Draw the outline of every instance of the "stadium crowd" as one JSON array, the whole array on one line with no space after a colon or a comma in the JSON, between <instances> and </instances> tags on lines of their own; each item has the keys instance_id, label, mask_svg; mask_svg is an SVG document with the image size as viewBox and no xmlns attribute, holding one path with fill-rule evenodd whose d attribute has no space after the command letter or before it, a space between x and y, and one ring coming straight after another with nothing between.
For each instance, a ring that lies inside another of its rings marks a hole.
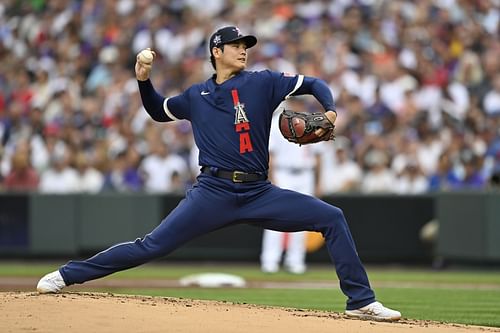
<instances>
[{"instance_id":1,"label":"stadium crowd","mask_svg":"<svg viewBox=\"0 0 500 333\"><path fill-rule=\"evenodd\" d=\"M157 52L152 81L164 96L176 94L193 83L203 81L212 74L206 40L215 29L223 25L235 25L259 38L259 46L249 50L249 70L269 69L315 76L324 79L330 86L338 103L337 141L323 143L322 188L320 193L327 194L343 191L409 193L470 189L483 190L500 185L500 0L392 0L323 0L301 1L264 0L175 0L169 1L135 0L33 0L29 1L4 0L0 5L0 187L3 191L37 191L48 193L118 191L183 192L199 172L189 122L154 123L143 110L133 69L136 53L149 46ZM312 99L302 98L307 110L318 110L318 104Z\"/></svg>"}]
</instances>

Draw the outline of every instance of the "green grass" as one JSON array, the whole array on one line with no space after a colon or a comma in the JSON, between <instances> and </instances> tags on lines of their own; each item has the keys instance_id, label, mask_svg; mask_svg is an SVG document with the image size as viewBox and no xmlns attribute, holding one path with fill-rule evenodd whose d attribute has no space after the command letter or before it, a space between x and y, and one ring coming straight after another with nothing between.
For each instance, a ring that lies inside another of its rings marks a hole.
<instances>
[{"instance_id":1,"label":"green grass","mask_svg":"<svg viewBox=\"0 0 500 333\"><path fill-rule=\"evenodd\" d=\"M271 275L260 272L257 265L249 265L201 263L189 264L170 263L166 264L149 264L114 274L112 278L143 279L160 278L167 279L177 279L186 275L213 271L239 275L247 279L258 281L331 281L337 279L334 269L328 265L322 266L313 266L305 275L294 275L283 272ZM383 268L373 267L367 267L368 275L372 281L387 282L413 282L432 283L493 285L500 288L500 270L451 270L439 271L398 267ZM65 262L47 264L47 263L30 262L0 263L0 276L39 276L56 269Z\"/></svg>"},{"instance_id":2,"label":"green grass","mask_svg":"<svg viewBox=\"0 0 500 333\"><path fill-rule=\"evenodd\" d=\"M402 311L404 318L431 320L455 323L500 327L500 272L491 270L457 270L435 271L423 269L391 268L368 267L368 273L379 299L385 304ZM114 289L101 290L115 293L160 296L227 301L231 302L267 305L340 312L344 311L345 297L337 288L309 289L291 289L223 288L212 289L208 288ZM151 264L115 274L105 279L177 279L190 274L209 272L219 272L239 275L248 280L255 281L336 281L336 274L330 266L312 266L306 274L300 276L283 273L268 275L260 272L257 265L185 264ZM57 268L59 265L28 262L20 263L0 263L0 276L25 276L38 277Z\"/></svg>"},{"instance_id":3,"label":"green grass","mask_svg":"<svg viewBox=\"0 0 500 333\"><path fill-rule=\"evenodd\" d=\"M377 288L377 297L385 304L401 311L406 318L475 325L500 327L500 290L492 291L461 290L458 292L452 289L439 290L419 288ZM345 307L345 297L339 290L321 289L213 289L191 288L169 288L167 289L114 289L113 293L157 296L226 301L237 303L255 304L327 311L343 312Z\"/></svg>"}]
</instances>

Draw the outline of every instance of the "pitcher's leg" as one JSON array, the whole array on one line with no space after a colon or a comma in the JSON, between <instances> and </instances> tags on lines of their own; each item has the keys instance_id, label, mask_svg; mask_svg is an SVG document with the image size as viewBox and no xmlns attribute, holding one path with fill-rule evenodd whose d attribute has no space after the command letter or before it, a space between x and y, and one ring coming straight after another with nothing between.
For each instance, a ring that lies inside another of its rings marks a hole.
<instances>
[{"instance_id":1,"label":"pitcher's leg","mask_svg":"<svg viewBox=\"0 0 500 333\"><path fill-rule=\"evenodd\" d=\"M229 214L233 210L219 205L215 205L195 193L189 195L150 233L143 238L134 241L118 244L107 249L84 261L70 261L59 269L66 285L84 282L106 276L115 272L137 266L166 255L184 243L198 236L220 227L227 223L231 218Z\"/></svg>"},{"instance_id":2,"label":"pitcher's leg","mask_svg":"<svg viewBox=\"0 0 500 333\"><path fill-rule=\"evenodd\" d=\"M347 309L356 309L372 303L375 299L375 295L369 284L368 277L355 248L355 244L353 240L342 210L337 207L326 205L330 206L330 215L332 220L322 220L318 225L318 231L322 232L330 255L335 264L337 276L339 277L340 285L342 290L349 298L347 302Z\"/></svg>"},{"instance_id":3,"label":"pitcher's leg","mask_svg":"<svg viewBox=\"0 0 500 333\"><path fill-rule=\"evenodd\" d=\"M273 186L255 201L245 206L245 218L255 221L251 223L265 228L280 231L318 231L323 234L331 258L335 265L336 271L340 281L340 286L344 294L348 297L347 304L347 309L355 309L371 303L375 300L375 295L370 286L366 272L359 258L350 232L342 210L313 197Z\"/></svg>"}]
</instances>

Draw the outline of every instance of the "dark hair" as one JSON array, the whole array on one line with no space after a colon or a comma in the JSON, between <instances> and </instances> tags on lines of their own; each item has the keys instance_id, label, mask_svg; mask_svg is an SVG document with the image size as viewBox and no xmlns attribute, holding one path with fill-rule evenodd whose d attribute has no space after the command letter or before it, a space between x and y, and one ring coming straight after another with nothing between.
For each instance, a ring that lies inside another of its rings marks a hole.
<instances>
[{"instance_id":1,"label":"dark hair","mask_svg":"<svg viewBox=\"0 0 500 333\"><path fill-rule=\"evenodd\" d=\"M212 66L216 71L215 59L212 53L212 51L210 51L211 53L210 57L210 61L212 65ZM221 46L220 44L219 50L220 48L223 53L224 51L224 44L223 44Z\"/></svg>"}]
</instances>

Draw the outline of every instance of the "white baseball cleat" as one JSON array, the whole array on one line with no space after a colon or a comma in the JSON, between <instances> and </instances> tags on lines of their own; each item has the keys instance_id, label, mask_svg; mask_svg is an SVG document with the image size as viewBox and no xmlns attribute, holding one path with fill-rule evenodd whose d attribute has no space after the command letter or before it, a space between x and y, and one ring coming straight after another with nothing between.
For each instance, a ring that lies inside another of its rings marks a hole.
<instances>
[{"instance_id":1,"label":"white baseball cleat","mask_svg":"<svg viewBox=\"0 0 500 333\"><path fill-rule=\"evenodd\" d=\"M352 310L346 310L345 313L348 316L366 320L385 321L398 321L401 317L401 312L393 310L384 306L380 302L376 301L358 309Z\"/></svg>"},{"instance_id":2,"label":"white baseball cleat","mask_svg":"<svg viewBox=\"0 0 500 333\"><path fill-rule=\"evenodd\" d=\"M59 271L58 270L51 273L47 274L43 277L40 280L37 285L37 291L42 294L51 293L57 293L62 289L67 286L66 285Z\"/></svg>"}]
</instances>

